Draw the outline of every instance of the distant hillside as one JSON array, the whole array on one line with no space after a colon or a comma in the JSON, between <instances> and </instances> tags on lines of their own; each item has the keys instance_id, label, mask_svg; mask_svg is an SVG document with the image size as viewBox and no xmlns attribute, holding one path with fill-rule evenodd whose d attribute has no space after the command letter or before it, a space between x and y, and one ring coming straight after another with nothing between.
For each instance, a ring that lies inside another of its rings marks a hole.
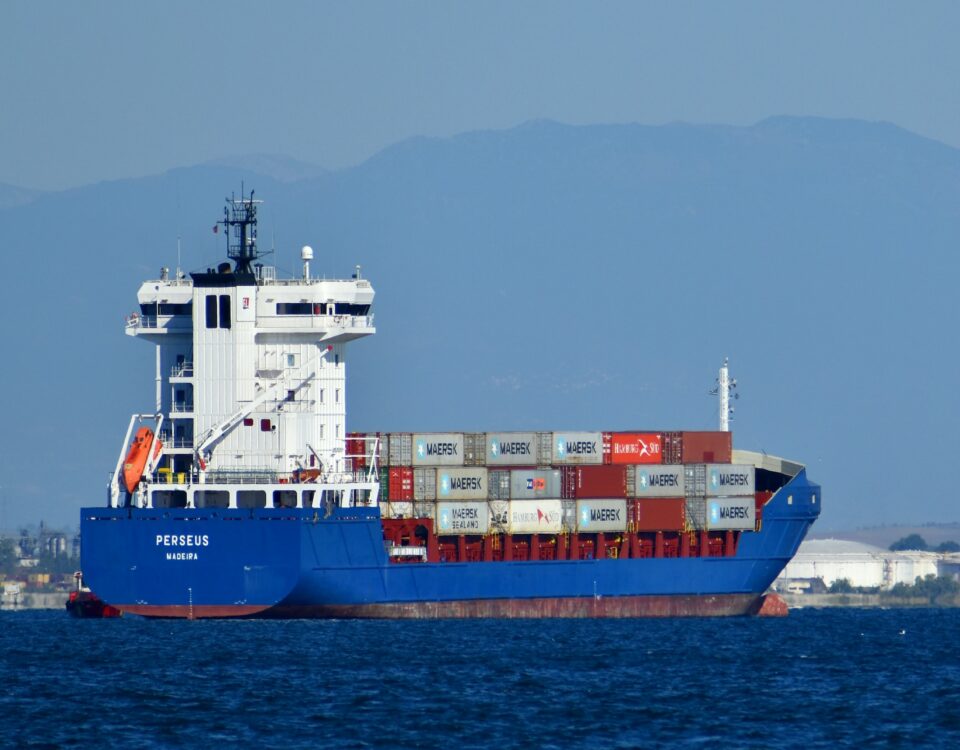
<instances>
[{"instance_id":1,"label":"distant hillside","mask_svg":"<svg viewBox=\"0 0 960 750\"><path fill-rule=\"evenodd\" d=\"M736 445L802 460L823 487L824 527L851 528L904 519L958 521L955 499L925 486L960 454L958 348L953 346L960 231L960 152L885 123L780 117L748 127L679 124L570 126L540 120L509 130L412 139L389 148L354 168L291 180L291 172L236 164L206 165L38 196L28 203L0 211L10 282L0 302L5 329L3 477L9 524L23 518L74 523L81 503L101 502L129 414L153 405L153 351L123 335L123 316L135 308L138 284L177 264L177 237L181 235L183 268L203 269L223 259L223 237L210 232L227 196L244 182L264 200L259 240L283 274L299 271L298 247L309 242L316 250L315 271L346 277L358 263L376 288L377 337L353 344L347 390L351 429L466 430L605 428L705 429L716 425L715 401L707 395L723 357L729 356L742 393L733 424Z\"/></svg>"},{"instance_id":2,"label":"distant hillside","mask_svg":"<svg viewBox=\"0 0 960 750\"><path fill-rule=\"evenodd\" d=\"M2 183L0 183L0 210L25 205L43 193L38 191Z\"/></svg>"}]
</instances>

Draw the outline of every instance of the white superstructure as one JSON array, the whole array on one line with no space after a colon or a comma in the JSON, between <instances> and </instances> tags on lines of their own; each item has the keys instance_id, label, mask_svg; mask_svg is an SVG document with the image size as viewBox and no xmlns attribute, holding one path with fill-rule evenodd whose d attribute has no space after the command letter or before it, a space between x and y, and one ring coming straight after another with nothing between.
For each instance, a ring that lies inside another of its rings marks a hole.
<instances>
[{"instance_id":1,"label":"white superstructure","mask_svg":"<svg viewBox=\"0 0 960 750\"><path fill-rule=\"evenodd\" d=\"M375 468L356 476L345 452L347 343L375 332L371 310L375 290L358 272L349 280L316 279L308 275L312 251L304 247L304 277L278 280L273 268L256 263L256 201L250 198L231 199L221 225L228 236L228 256L236 262L191 275L162 273L160 279L145 282L137 293L140 311L127 318L126 333L156 345L156 429L164 451L155 466L148 465L134 504L150 506L157 500L177 506L207 505L274 507L274 492L296 492L298 487L269 488L305 480L336 485L361 483L372 492ZM123 504L120 464L112 482L112 504ZM252 484L263 485L265 495L250 496ZM304 504L300 491L294 504ZM129 442L136 414L124 444Z\"/></svg>"}]
</instances>

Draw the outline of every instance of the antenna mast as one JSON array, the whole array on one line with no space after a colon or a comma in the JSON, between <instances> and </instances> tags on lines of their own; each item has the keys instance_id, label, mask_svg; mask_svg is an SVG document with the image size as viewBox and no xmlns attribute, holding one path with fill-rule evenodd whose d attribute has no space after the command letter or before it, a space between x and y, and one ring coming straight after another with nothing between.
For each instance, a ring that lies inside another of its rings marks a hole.
<instances>
[{"instance_id":1,"label":"antenna mast","mask_svg":"<svg viewBox=\"0 0 960 750\"><path fill-rule=\"evenodd\" d=\"M246 197L242 187L240 200L231 194L224 209L224 219L216 223L222 225L228 241L228 257L235 262L235 274L253 274L252 264L259 256L257 248L257 207L262 201L254 200L254 190Z\"/></svg>"},{"instance_id":2,"label":"antenna mast","mask_svg":"<svg viewBox=\"0 0 960 750\"><path fill-rule=\"evenodd\" d=\"M739 394L736 390L737 386L737 381L729 376L728 358L724 358L717 380L717 386L709 393L719 396L719 429L723 432L730 432L729 423L735 410L730 404L731 396L734 400L739 399Z\"/></svg>"}]
</instances>

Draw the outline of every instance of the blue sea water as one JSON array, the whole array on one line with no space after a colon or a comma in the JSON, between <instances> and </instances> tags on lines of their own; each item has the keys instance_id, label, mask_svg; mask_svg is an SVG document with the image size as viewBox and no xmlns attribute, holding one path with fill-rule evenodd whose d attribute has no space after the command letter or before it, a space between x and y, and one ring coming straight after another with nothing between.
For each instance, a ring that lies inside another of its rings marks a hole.
<instances>
[{"instance_id":1,"label":"blue sea water","mask_svg":"<svg viewBox=\"0 0 960 750\"><path fill-rule=\"evenodd\" d=\"M0 613L0 741L6 747L302 747L375 748L433 747L616 748L639 747L960 747L960 610L822 610L800 609L781 619L721 619L518 621L222 621L74 620L59 612Z\"/></svg>"}]
</instances>

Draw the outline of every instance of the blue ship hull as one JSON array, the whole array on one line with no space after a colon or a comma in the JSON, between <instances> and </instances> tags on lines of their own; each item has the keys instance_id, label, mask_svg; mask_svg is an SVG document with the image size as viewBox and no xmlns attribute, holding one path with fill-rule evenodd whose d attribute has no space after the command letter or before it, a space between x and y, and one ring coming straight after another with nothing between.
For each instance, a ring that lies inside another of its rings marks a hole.
<instances>
[{"instance_id":1,"label":"blue ship hull","mask_svg":"<svg viewBox=\"0 0 960 750\"><path fill-rule=\"evenodd\" d=\"M391 563L385 550L379 512L375 509L335 509L329 517L314 509L254 510L96 508L81 511L82 565L85 580L102 600L126 612L159 617L582 617L605 616L739 615L755 613L763 594L797 550L820 510L820 489L801 471L766 503L761 531L742 534L734 557L447 563Z\"/></svg>"}]
</instances>

